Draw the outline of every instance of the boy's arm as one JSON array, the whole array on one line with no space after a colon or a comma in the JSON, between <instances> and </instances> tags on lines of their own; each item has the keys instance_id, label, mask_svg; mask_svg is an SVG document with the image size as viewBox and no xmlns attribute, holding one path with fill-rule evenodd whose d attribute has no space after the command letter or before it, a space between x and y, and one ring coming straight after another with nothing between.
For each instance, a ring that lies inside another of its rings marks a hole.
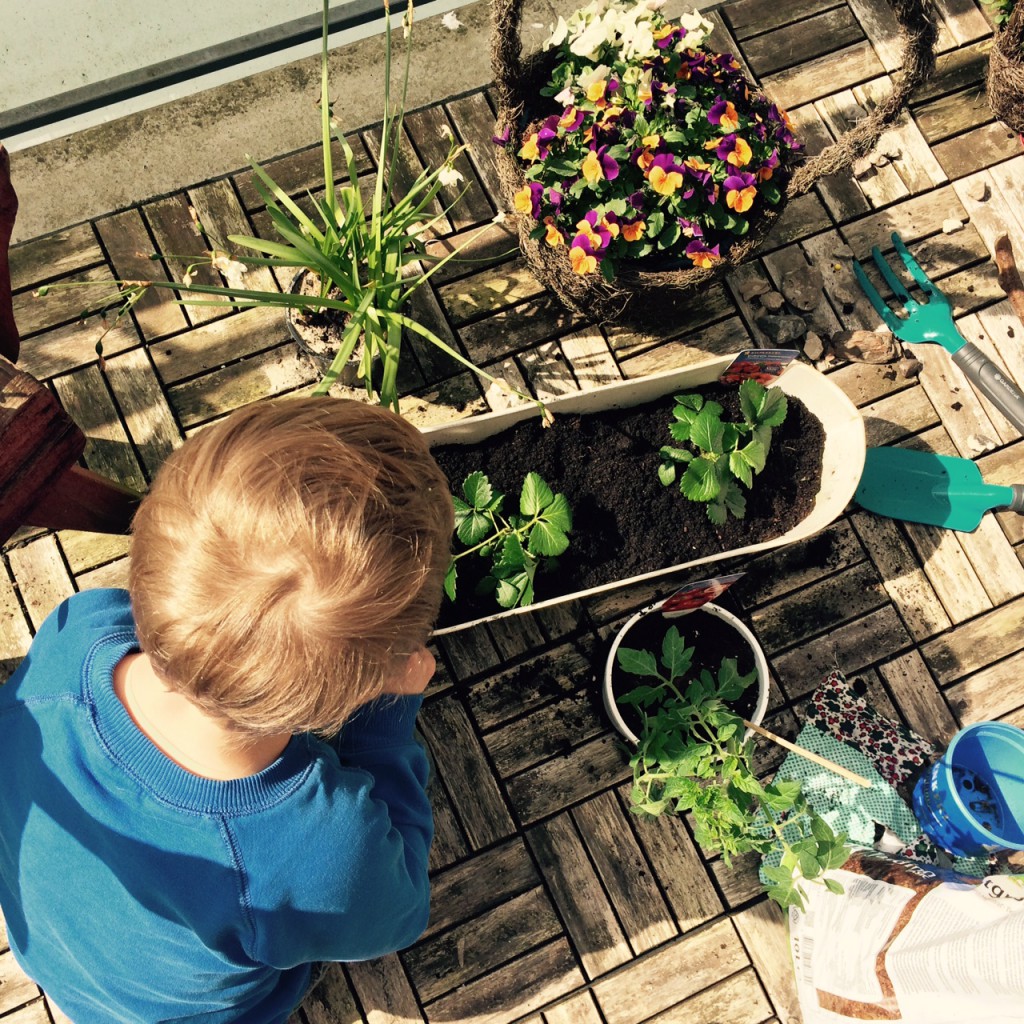
<instances>
[{"instance_id":1,"label":"boy's arm","mask_svg":"<svg viewBox=\"0 0 1024 1024\"><path fill-rule=\"evenodd\" d=\"M256 959L281 967L312 960L366 960L411 945L425 929L429 910L428 854L433 832L432 812L425 788L428 770L424 751L412 734L422 697L389 693L363 707L332 743L342 767L336 791L322 794L324 822L318 852L309 858L329 877L292 879L294 907L279 907L265 917L257 911ZM253 893L256 908L265 901Z\"/></svg>"}]
</instances>

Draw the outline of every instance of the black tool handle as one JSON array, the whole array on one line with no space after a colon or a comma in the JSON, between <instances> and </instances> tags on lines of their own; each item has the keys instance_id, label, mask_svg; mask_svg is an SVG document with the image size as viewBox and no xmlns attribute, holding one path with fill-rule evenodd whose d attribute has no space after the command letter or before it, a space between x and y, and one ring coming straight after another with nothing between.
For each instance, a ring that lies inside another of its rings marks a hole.
<instances>
[{"instance_id":1,"label":"black tool handle","mask_svg":"<svg viewBox=\"0 0 1024 1024\"><path fill-rule=\"evenodd\" d=\"M952 354L953 362L960 366L968 377L1004 416L1024 435L1024 396L1009 376L1006 371L993 362L979 349L973 343L967 342Z\"/></svg>"}]
</instances>

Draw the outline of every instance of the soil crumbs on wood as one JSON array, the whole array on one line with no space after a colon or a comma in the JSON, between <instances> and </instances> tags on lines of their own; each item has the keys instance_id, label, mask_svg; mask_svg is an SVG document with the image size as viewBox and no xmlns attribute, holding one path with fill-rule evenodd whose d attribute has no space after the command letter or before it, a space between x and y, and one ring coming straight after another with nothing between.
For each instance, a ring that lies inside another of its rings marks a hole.
<instances>
[{"instance_id":1,"label":"soil crumbs on wood","mask_svg":"<svg viewBox=\"0 0 1024 1024\"><path fill-rule=\"evenodd\" d=\"M774 432L766 466L746 494L747 508L744 520L730 518L719 527L709 521L704 504L685 499L676 484L665 486L658 480L659 448L674 443L668 431L674 401L670 396L643 405L582 415L559 415L553 427L543 428L537 416L474 444L437 446L432 451L457 495L470 472L483 471L496 493L505 494L504 513L517 511L524 476L532 470L570 501L573 518L570 546L551 571L539 571L534 586L537 601L587 589L778 537L809 515L820 485L824 432L820 422L798 399L788 396L788 415ZM501 611L491 595L477 596L472 561L483 575L491 563L471 556L459 562L458 609L445 599L439 623L440 627ZM741 421L737 388L708 384L699 393L723 405L723 420Z\"/></svg>"}]
</instances>

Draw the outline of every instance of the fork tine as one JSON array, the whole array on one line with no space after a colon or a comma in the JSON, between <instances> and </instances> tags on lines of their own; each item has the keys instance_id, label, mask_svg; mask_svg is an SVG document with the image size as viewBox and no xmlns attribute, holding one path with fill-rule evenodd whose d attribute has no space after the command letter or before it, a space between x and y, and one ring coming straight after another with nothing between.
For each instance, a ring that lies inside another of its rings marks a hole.
<instances>
[{"instance_id":1,"label":"fork tine","mask_svg":"<svg viewBox=\"0 0 1024 1024\"><path fill-rule=\"evenodd\" d=\"M891 238L898 254L916 282L928 294L934 296L943 296L910 253L898 232L893 232Z\"/></svg>"},{"instance_id":2,"label":"fork tine","mask_svg":"<svg viewBox=\"0 0 1024 1024\"><path fill-rule=\"evenodd\" d=\"M862 266L858 260L852 260L854 273L861 287L872 306L881 317L892 333L896 335L903 322L899 319L882 298L878 291L868 278Z\"/></svg>"},{"instance_id":3,"label":"fork tine","mask_svg":"<svg viewBox=\"0 0 1024 1024\"><path fill-rule=\"evenodd\" d=\"M874 246L871 251L873 260L883 278L895 295L905 303L912 301L907 289L893 271L878 246Z\"/></svg>"}]
</instances>

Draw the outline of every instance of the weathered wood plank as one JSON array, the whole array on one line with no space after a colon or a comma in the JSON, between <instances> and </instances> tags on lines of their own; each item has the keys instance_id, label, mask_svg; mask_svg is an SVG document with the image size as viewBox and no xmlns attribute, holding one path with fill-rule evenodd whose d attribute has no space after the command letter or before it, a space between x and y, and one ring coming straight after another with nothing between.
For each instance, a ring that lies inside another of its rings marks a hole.
<instances>
[{"instance_id":1,"label":"weathered wood plank","mask_svg":"<svg viewBox=\"0 0 1024 1024\"><path fill-rule=\"evenodd\" d=\"M139 344L140 338L130 318L123 318L115 324L110 320L106 326L97 316L83 322L78 321L59 327L49 329L28 339L23 339L18 364L19 368L42 381L50 380L56 375L73 371L98 361L96 345L101 342L104 356L112 355Z\"/></svg>"},{"instance_id":2,"label":"weathered wood plank","mask_svg":"<svg viewBox=\"0 0 1024 1024\"><path fill-rule=\"evenodd\" d=\"M865 552L847 521L839 520L821 533L807 540L788 545L760 556L743 566L746 576L733 585L729 594L747 609L764 604L816 582L824 577L844 570L865 559Z\"/></svg>"},{"instance_id":3,"label":"weathered wood plank","mask_svg":"<svg viewBox=\"0 0 1024 1024\"><path fill-rule=\"evenodd\" d=\"M428 938L459 923L472 920L505 902L530 890L540 882L540 878L523 840L519 837L477 854L471 858L436 875L431 882L431 915L423 938Z\"/></svg>"},{"instance_id":4,"label":"weathered wood plank","mask_svg":"<svg viewBox=\"0 0 1024 1024\"><path fill-rule=\"evenodd\" d=\"M908 522L906 528L936 594L953 622L958 623L992 608L992 602L981 583L954 531L928 525Z\"/></svg>"},{"instance_id":5,"label":"weathered wood plank","mask_svg":"<svg viewBox=\"0 0 1024 1024\"><path fill-rule=\"evenodd\" d=\"M28 649L33 635L29 620L22 608L6 565L0 559L0 682L5 682L21 661Z\"/></svg>"},{"instance_id":6,"label":"weathered wood plank","mask_svg":"<svg viewBox=\"0 0 1024 1024\"><path fill-rule=\"evenodd\" d=\"M592 994L588 991L582 991L555 1005L544 1009L544 1019L547 1024L603 1024Z\"/></svg>"},{"instance_id":7,"label":"weathered wood plank","mask_svg":"<svg viewBox=\"0 0 1024 1024\"><path fill-rule=\"evenodd\" d=\"M785 597L756 609L750 616L751 627L765 650L770 654L782 648L789 647L817 634L834 629L844 623L862 616L882 606L888 599L874 565L869 562L861 562L838 574L813 583Z\"/></svg>"},{"instance_id":8,"label":"weathered wood plank","mask_svg":"<svg viewBox=\"0 0 1024 1024\"><path fill-rule=\"evenodd\" d=\"M431 803L434 821L434 836L430 849L428 867L431 872L441 871L463 858L470 852L466 839L449 798L443 787L432 780L428 785L428 793Z\"/></svg>"},{"instance_id":9,"label":"weathered wood plank","mask_svg":"<svg viewBox=\"0 0 1024 1024\"><path fill-rule=\"evenodd\" d=\"M155 248L139 209L130 209L96 221L96 228L108 253L115 274L119 279L132 280L168 279L160 262L149 259ZM188 328L188 322L180 305L176 303L173 293L164 289L151 288L133 307L133 314L144 337L150 340Z\"/></svg>"},{"instance_id":10,"label":"weathered wood plank","mask_svg":"<svg viewBox=\"0 0 1024 1024\"><path fill-rule=\"evenodd\" d=\"M935 5L955 44L961 46L979 39L987 38L991 33L991 27L979 7L971 0L935 0Z\"/></svg>"},{"instance_id":11,"label":"weathered wood plank","mask_svg":"<svg viewBox=\"0 0 1024 1024\"><path fill-rule=\"evenodd\" d=\"M914 109L914 119L925 140L931 145L946 140L990 122L993 116L984 91L975 84L967 88L938 98Z\"/></svg>"},{"instance_id":12,"label":"weathered wood plank","mask_svg":"<svg viewBox=\"0 0 1024 1024\"><path fill-rule=\"evenodd\" d=\"M877 568L887 593L899 611L911 635L918 641L934 635L952 624L927 576L895 521L866 512L858 512L852 518L854 527Z\"/></svg>"},{"instance_id":13,"label":"weathered wood plank","mask_svg":"<svg viewBox=\"0 0 1024 1024\"><path fill-rule=\"evenodd\" d=\"M458 99L449 101L444 105L461 139L469 145L469 157L488 197L496 209L501 209L499 179L496 160L497 147L492 141L495 125L495 115L488 102L486 92L480 91Z\"/></svg>"},{"instance_id":14,"label":"weathered wood plank","mask_svg":"<svg viewBox=\"0 0 1024 1024\"><path fill-rule=\"evenodd\" d=\"M623 809L614 792L606 792L573 809L571 813L635 956L675 937L678 931L630 826L630 815Z\"/></svg>"},{"instance_id":15,"label":"weathered wood plank","mask_svg":"<svg viewBox=\"0 0 1024 1024\"><path fill-rule=\"evenodd\" d=\"M681 818L671 815L665 815L657 819L636 818L633 824L640 843L652 865L681 931L688 932L721 913L722 904L699 852ZM630 785L619 788L619 798L623 807L628 806Z\"/></svg>"},{"instance_id":16,"label":"weathered wood plank","mask_svg":"<svg viewBox=\"0 0 1024 1024\"><path fill-rule=\"evenodd\" d=\"M311 384L315 379L315 373L311 366L300 358L294 346L286 345L257 354L232 365L166 389L168 399L181 424L186 429L260 399L278 395Z\"/></svg>"},{"instance_id":17,"label":"weathered wood plank","mask_svg":"<svg viewBox=\"0 0 1024 1024\"><path fill-rule=\"evenodd\" d=\"M854 44L866 38L863 29L848 7L842 6L825 10L797 23L748 39L743 46L743 52L754 74L760 78L794 66L804 64L836 49Z\"/></svg>"},{"instance_id":18,"label":"weathered wood plank","mask_svg":"<svg viewBox=\"0 0 1024 1024\"><path fill-rule=\"evenodd\" d=\"M1024 442L1019 441L1000 450L984 456L977 461L984 480L988 483L1003 486L1010 486L1021 481L1021 460L1024 455ZM1012 544L1019 544L1024 538L1024 518L1015 512L996 512L996 516L1004 532Z\"/></svg>"},{"instance_id":19,"label":"weathered wood plank","mask_svg":"<svg viewBox=\"0 0 1024 1024\"><path fill-rule=\"evenodd\" d=\"M448 312L454 325L459 326L466 321L486 316L540 295L544 290L521 257L498 267L489 268L457 282L445 285L438 289L441 300Z\"/></svg>"},{"instance_id":20,"label":"weathered wood plank","mask_svg":"<svg viewBox=\"0 0 1024 1024\"><path fill-rule=\"evenodd\" d=\"M456 677L465 680L495 668L501 664L503 659L497 650L485 626L478 626L470 629L463 630L453 635L438 638L439 647L444 653Z\"/></svg>"},{"instance_id":21,"label":"weathered wood plank","mask_svg":"<svg viewBox=\"0 0 1024 1024\"><path fill-rule=\"evenodd\" d=\"M34 1000L40 999L41 991L24 973L15 960L11 951L0 954L0 1013L6 1013ZM45 1020L45 1011L41 1002L29 1011L34 1017L41 1010L42 1012L37 1019Z\"/></svg>"},{"instance_id":22,"label":"weathered wood plank","mask_svg":"<svg viewBox=\"0 0 1024 1024\"><path fill-rule=\"evenodd\" d=\"M840 90L882 75L885 70L870 43L865 40L819 58L764 78L762 83L767 93L783 108L788 108L825 97Z\"/></svg>"},{"instance_id":23,"label":"weathered wood plank","mask_svg":"<svg viewBox=\"0 0 1024 1024\"><path fill-rule=\"evenodd\" d=\"M208 245L191 216L187 194L182 193L145 204L142 210L155 239L157 251L163 258L174 279L180 281L185 273L191 271L194 283L218 286L223 283L218 275L208 266L193 267L194 259L201 257ZM192 324L204 323L223 315L226 310L217 307L186 305L187 315ZM197 300L209 300L208 296L196 295ZM187 301L186 294L172 293L177 295Z\"/></svg>"},{"instance_id":24,"label":"weathered wood plank","mask_svg":"<svg viewBox=\"0 0 1024 1024\"><path fill-rule=\"evenodd\" d=\"M879 666L879 672L891 691L902 716L916 733L928 740L940 749L945 747L957 729L958 725L919 652L915 650ZM947 698L952 701L951 693L947 693Z\"/></svg>"},{"instance_id":25,"label":"weathered wood plank","mask_svg":"<svg viewBox=\"0 0 1024 1024\"><path fill-rule=\"evenodd\" d=\"M394 174L394 180L389 183L393 193L397 196L405 195L423 172L425 168L409 138L408 132L404 130L395 149L390 149L394 144L394 140L389 140L389 154L394 156L390 172ZM445 214L442 204L435 198L424 209L424 220L436 218L435 229L440 234L450 233L453 227L450 218ZM380 166L382 137L380 126L361 132L361 137L375 164ZM370 204L366 202L366 208L370 210Z\"/></svg>"},{"instance_id":26,"label":"weathered wood plank","mask_svg":"<svg viewBox=\"0 0 1024 1024\"><path fill-rule=\"evenodd\" d=\"M325 972L318 982L307 994L302 1004L303 1019L310 1024L360 1024L364 1020L357 1007L341 964L336 963L327 966Z\"/></svg>"},{"instance_id":27,"label":"weathered wood plank","mask_svg":"<svg viewBox=\"0 0 1024 1024\"><path fill-rule=\"evenodd\" d=\"M568 366L558 343L554 341L542 343L526 351L519 354L519 362L530 386L530 390L541 400L545 401L580 390Z\"/></svg>"},{"instance_id":28,"label":"weathered wood plank","mask_svg":"<svg viewBox=\"0 0 1024 1024\"><path fill-rule=\"evenodd\" d=\"M659 347L650 349L637 355L624 358L620 355L620 367L626 378L630 379L681 367L703 361L713 356L734 353L746 348L756 347L740 317L730 317L693 335L674 341L670 341Z\"/></svg>"},{"instance_id":29,"label":"weathered wood plank","mask_svg":"<svg viewBox=\"0 0 1024 1024\"><path fill-rule=\"evenodd\" d=\"M164 460L181 442L182 438L148 358L140 348L106 360L107 377L118 405L125 419L128 434L134 444L147 476L151 479Z\"/></svg>"},{"instance_id":30,"label":"weathered wood plank","mask_svg":"<svg viewBox=\"0 0 1024 1024\"><path fill-rule=\"evenodd\" d=\"M609 734L589 741L564 756L541 764L507 780L506 784L510 799L520 820L528 824L555 813L574 803L621 782L629 775L628 760L616 741Z\"/></svg>"},{"instance_id":31,"label":"weathered wood plank","mask_svg":"<svg viewBox=\"0 0 1024 1024\"><path fill-rule=\"evenodd\" d=\"M885 251L891 248L888 240L892 231L898 231L905 242L909 245L924 237L941 233L943 222L951 217L965 222L969 216L950 184L923 195L911 197L891 208L867 216L840 227L841 234L856 258L870 261L870 249L877 244ZM925 258L914 246L914 254L929 275L935 276L935 266L925 266ZM939 240L948 246L951 240L947 237ZM955 241L961 244L964 240L962 233Z\"/></svg>"},{"instance_id":32,"label":"weathered wood plank","mask_svg":"<svg viewBox=\"0 0 1024 1024\"><path fill-rule=\"evenodd\" d=\"M467 155L464 151L456 159L452 167L462 176L462 180L450 185L442 185L438 195L444 208L450 208L449 221L455 231L492 220L495 212L483 188ZM405 126L426 167L432 171L445 164L455 133L442 107L433 107L408 113L405 118Z\"/></svg>"},{"instance_id":33,"label":"weathered wood plank","mask_svg":"<svg viewBox=\"0 0 1024 1024\"><path fill-rule=\"evenodd\" d=\"M405 951L402 956L412 982L422 1000L431 1001L487 973L500 965L563 934L561 924L543 888L539 886L510 898L475 917Z\"/></svg>"},{"instance_id":34,"label":"weathered wood plank","mask_svg":"<svg viewBox=\"0 0 1024 1024\"><path fill-rule=\"evenodd\" d=\"M892 606L886 605L865 616L773 658L773 666L780 684L789 699L796 699L812 692L826 673L837 667L850 676L879 660L882 656L891 657L904 651L913 645L912 639Z\"/></svg>"},{"instance_id":35,"label":"weathered wood plank","mask_svg":"<svg viewBox=\"0 0 1024 1024\"><path fill-rule=\"evenodd\" d=\"M414 994L397 955L391 954L372 960L355 962L347 965L353 991L365 1009L366 1024L401 1024L412 1021L422 1020Z\"/></svg>"},{"instance_id":36,"label":"weathered wood plank","mask_svg":"<svg viewBox=\"0 0 1024 1024\"><path fill-rule=\"evenodd\" d=\"M578 951L584 971L589 978L595 978L630 960L632 956L626 935L603 888L582 840L569 814L563 814L527 832L527 839L566 926L570 938Z\"/></svg>"},{"instance_id":37,"label":"weathered wood plank","mask_svg":"<svg viewBox=\"0 0 1024 1024\"><path fill-rule=\"evenodd\" d=\"M968 676L945 691L946 696L963 725L1002 717L1024 705L1024 652L1018 652L1009 657Z\"/></svg>"},{"instance_id":38,"label":"weathered wood plank","mask_svg":"<svg viewBox=\"0 0 1024 1024\"><path fill-rule=\"evenodd\" d=\"M88 468L125 486L140 491L145 489L145 479L100 371L97 366L88 366L68 376L54 378L54 387L65 409L71 418L84 432L87 439L84 458Z\"/></svg>"},{"instance_id":39,"label":"weathered wood plank","mask_svg":"<svg viewBox=\"0 0 1024 1024\"><path fill-rule=\"evenodd\" d=\"M104 261L104 256L91 224L83 223L12 246L9 252L11 287L13 292L35 287L44 282L68 275Z\"/></svg>"},{"instance_id":40,"label":"weathered wood plank","mask_svg":"<svg viewBox=\"0 0 1024 1024\"><path fill-rule=\"evenodd\" d=\"M1024 634L1024 598L1017 599L991 610L926 643L920 650L925 661L942 686L954 682L997 661L1017 653L1020 636Z\"/></svg>"},{"instance_id":41,"label":"weathered wood plank","mask_svg":"<svg viewBox=\"0 0 1024 1024\"><path fill-rule=\"evenodd\" d=\"M486 735L484 741L500 775L504 777L523 771L543 761L568 752L572 747L601 734L606 730L606 724L594 709L592 701L586 693L577 693L570 697L557 701L542 708L533 708L529 716L504 726Z\"/></svg>"},{"instance_id":42,"label":"weathered wood plank","mask_svg":"<svg viewBox=\"0 0 1024 1024\"><path fill-rule=\"evenodd\" d=\"M581 390L587 390L623 380L622 375L611 352L607 341L598 328L593 327L583 329L561 337L559 343L563 354Z\"/></svg>"},{"instance_id":43,"label":"weathered wood plank","mask_svg":"<svg viewBox=\"0 0 1024 1024\"><path fill-rule=\"evenodd\" d=\"M786 916L775 903L765 899L733 916L733 921L760 980L764 986L775 1012L781 1020L797 1024L801 1018L795 983Z\"/></svg>"},{"instance_id":44,"label":"weathered wood plank","mask_svg":"<svg viewBox=\"0 0 1024 1024\"><path fill-rule=\"evenodd\" d=\"M992 122L932 146L933 153L947 175L953 179L964 177L981 169L1017 155L1020 150L1016 135L1000 122Z\"/></svg>"},{"instance_id":45,"label":"weathered wood plank","mask_svg":"<svg viewBox=\"0 0 1024 1024\"><path fill-rule=\"evenodd\" d=\"M868 447L891 445L912 435L940 424L940 419L924 388L915 383L910 386L863 407L861 411L864 417L866 438Z\"/></svg>"},{"instance_id":46,"label":"weathered wood plank","mask_svg":"<svg viewBox=\"0 0 1024 1024\"><path fill-rule=\"evenodd\" d=\"M780 3L775 0L731 0L723 5L723 14L732 27L737 39L742 41L761 33L765 33L816 14L825 6L838 6L837 0L791 0L785 3Z\"/></svg>"},{"instance_id":47,"label":"weathered wood plank","mask_svg":"<svg viewBox=\"0 0 1024 1024\"><path fill-rule=\"evenodd\" d=\"M155 366L164 384L169 385L218 367L232 361L281 344L288 339L284 311L276 308L253 308L192 329L173 338L150 346L150 352Z\"/></svg>"},{"instance_id":48,"label":"weathered wood plank","mask_svg":"<svg viewBox=\"0 0 1024 1024\"><path fill-rule=\"evenodd\" d=\"M56 282L49 286L45 294L27 291L13 295L13 309L16 322L23 339L41 331L72 322L80 322L83 314L116 298L118 290L110 270L106 265L98 265L76 273L71 281ZM95 317L87 322L97 322Z\"/></svg>"},{"instance_id":49,"label":"weathered wood plank","mask_svg":"<svg viewBox=\"0 0 1024 1024\"><path fill-rule=\"evenodd\" d=\"M566 940L558 939L458 989L428 1006L427 1011L431 1020L442 1021L472 1020L476 1024L507 1024L572 991L584 982Z\"/></svg>"},{"instance_id":50,"label":"weathered wood plank","mask_svg":"<svg viewBox=\"0 0 1024 1024\"><path fill-rule=\"evenodd\" d=\"M721 1020L722 1007L728 1007L729 1024L758 1024L767 1020L771 1015L772 1009L759 982L757 974L752 968L739 972L651 1018L646 1024L711 1024Z\"/></svg>"},{"instance_id":51,"label":"weathered wood plank","mask_svg":"<svg viewBox=\"0 0 1024 1024\"><path fill-rule=\"evenodd\" d=\"M214 249L234 255L238 253L253 255L252 251L240 247L229 241L229 235L252 236L253 229L230 182L224 178L200 187L188 190L187 194L204 233ZM218 282L247 289L272 292L278 290L275 279L269 268L257 266L250 268L239 274L223 275Z\"/></svg>"},{"instance_id":52,"label":"weathered wood plank","mask_svg":"<svg viewBox=\"0 0 1024 1024\"><path fill-rule=\"evenodd\" d=\"M129 537L111 534L100 534L71 530L63 530L57 534L60 546L72 575L77 575L127 554L130 542Z\"/></svg>"},{"instance_id":53,"label":"weathered wood plank","mask_svg":"<svg viewBox=\"0 0 1024 1024\"><path fill-rule=\"evenodd\" d=\"M813 265L808 259L803 246L793 245L775 251L766 255L763 262L769 272L775 289L781 291L783 284L789 276L797 278L804 276ZM801 311L801 315L810 329L824 339L828 339L843 327L826 298L826 291L822 287L816 306L809 311ZM823 277L828 273L828 268L820 267Z\"/></svg>"},{"instance_id":54,"label":"weathered wood plank","mask_svg":"<svg viewBox=\"0 0 1024 1024\"><path fill-rule=\"evenodd\" d=\"M434 754L438 773L445 785L472 849L481 849L510 835L516 829L489 767L480 743L460 702L452 696L447 695L425 704L420 715L420 724Z\"/></svg>"},{"instance_id":55,"label":"weathered wood plank","mask_svg":"<svg viewBox=\"0 0 1024 1024\"><path fill-rule=\"evenodd\" d=\"M22 600L34 630L38 628L55 607L76 591L63 560L55 537L49 534L8 551L10 566L18 585Z\"/></svg>"},{"instance_id":56,"label":"weathered wood plank","mask_svg":"<svg viewBox=\"0 0 1024 1024\"><path fill-rule=\"evenodd\" d=\"M129 560L126 556L90 570L81 574L76 577L76 585L81 590L101 588L114 588L127 589L128 584Z\"/></svg>"},{"instance_id":57,"label":"weathered wood plank","mask_svg":"<svg viewBox=\"0 0 1024 1024\"><path fill-rule=\"evenodd\" d=\"M609 979L594 984L593 992L608 1024L634 1024L668 1008L748 965L748 960L731 922L726 920L717 922L681 938L668 946L638 959L627 968Z\"/></svg>"}]
</instances>

